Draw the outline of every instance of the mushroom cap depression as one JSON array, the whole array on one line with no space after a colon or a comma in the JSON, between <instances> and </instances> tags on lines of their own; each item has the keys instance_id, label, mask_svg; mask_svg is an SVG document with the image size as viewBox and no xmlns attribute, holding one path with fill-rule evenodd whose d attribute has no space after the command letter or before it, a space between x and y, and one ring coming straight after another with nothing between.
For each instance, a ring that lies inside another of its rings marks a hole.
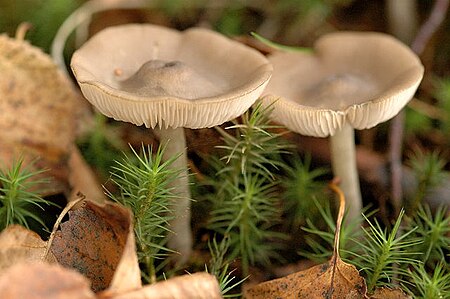
<instances>
[{"instance_id":1,"label":"mushroom cap depression","mask_svg":"<svg viewBox=\"0 0 450 299\"><path fill-rule=\"evenodd\" d=\"M339 32L325 35L315 42L313 53L301 52L277 52L268 57L274 68L273 76L266 89L263 101L266 105L273 104L272 119L284 125L292 131L305 135L320 137L332 136L348 122L355 129L370 128L395 116L408 102L413 96L423 76L424 69L418 57L406 46L394 38L386 34L371 32Z\"/></svg>"},{"instance_id":2,"label":"mushroom cap depression","mask_svg":"<svg viewBox=\"0 0 450 299\"><path fill-rule=\"evenodd\" d=\"M203 128L218 125L237 117L246 111L262 93L271 76L272 68L265 57L257 51L207 29L194 28L181 32L160 26L145 24L130 24L104 29L93 37L74 53L71 63L72 69L84 95L100 112L115 119L149 127L172 127Z\"/></svg>"}]
</instances>

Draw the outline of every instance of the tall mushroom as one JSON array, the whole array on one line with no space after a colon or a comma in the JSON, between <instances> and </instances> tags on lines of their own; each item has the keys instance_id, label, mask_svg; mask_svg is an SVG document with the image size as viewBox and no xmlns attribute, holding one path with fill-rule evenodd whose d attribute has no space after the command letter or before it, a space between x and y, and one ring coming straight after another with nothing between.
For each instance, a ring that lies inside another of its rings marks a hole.
<instances>
[{"instance_id":1,"label":"tall mushroom","mask_svg":"<svg viewBox=\"0 0 450 299\"><path fill-rule=\"evenodd\" d=\"M182 198L175 205L175 220L170 224L174 234L169 241L169 246L182 254L181 261L186 260L191 250L192 240L190 225L190 195L187 176L186 144L183 128L203 128L216 126L237 117L246 111L260 95L270 79L272 68L264 56L256 51L209 30L194 28L182 32L154 25L131 24L108 28L98 33L73 54L71 65L72 69L84 95L101 113L115 119L157 129L160 140L166 147L166 156L183 153L174 167L184 167L184 172L173 186Z\"/></svg>"},{"instance_id":2,"label":"tall mushroom","mask_svg":"<svg viewBox=\"0 0 450 299\"><path fill-rule=\"evenodd\" d=\"M273 103L272 119L284 125L292 131L309 136L324 137L330 136L333 173L341 179L341 185L349 204L349 219L354 219L360 216L362 205L355 155L354 129L365 129L370 128L395 116L408 102L413 96L422 78L424 69L418 57L407 47L389 35L372 32L338 32L323 36L316 42L312 53L300 52L276 52L268 58L274 68L274 75L267 87L264 98L266 104Z\"/></svg>"}]
</instances>

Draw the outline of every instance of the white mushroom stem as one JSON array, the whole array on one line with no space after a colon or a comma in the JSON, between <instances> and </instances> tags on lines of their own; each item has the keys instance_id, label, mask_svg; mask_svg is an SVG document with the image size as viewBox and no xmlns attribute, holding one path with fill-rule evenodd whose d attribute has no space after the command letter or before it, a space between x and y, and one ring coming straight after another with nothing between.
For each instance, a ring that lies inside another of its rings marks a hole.
<instances>
[{"instance_id":1,"label":"white mushroom stem","mask_svg":"<svg viewBox=\"0 0 450 299\"><path fill-rule=\"evenodd\" d=\"M160 144L166 147L165 148L163 159L166 161L175 156L180 155L171 165L172 169L181 170L177 178L171 185L176 196L176 200L173 204L172 208L174 212L174 217L170 224L173 235L169 237L168 246L181 254L177 262L182 263L186 262L190 255L192 248L192 235L190 221L191 217L190 208L191 199L188 178L186 143L184 128L180 127L178 128L154 129L160 140Z\"/></svg>"},{"instance_id":2,"label":"white mushroom stem","mask_svg":"<svg viewBox=\"0 0 450 299\"><path fill-rule=\"evenodd\" d=\"M333 174L340 179L340 187L344 194L345 195L348 208L347 223L359 218L360 218L362 209L362 201L358 174L356 162L356 156L354 134L354 129L349 124L345 124L343 128L334 135L330 137L330 141L332 161Z\"/></svg>"}]
</instances>

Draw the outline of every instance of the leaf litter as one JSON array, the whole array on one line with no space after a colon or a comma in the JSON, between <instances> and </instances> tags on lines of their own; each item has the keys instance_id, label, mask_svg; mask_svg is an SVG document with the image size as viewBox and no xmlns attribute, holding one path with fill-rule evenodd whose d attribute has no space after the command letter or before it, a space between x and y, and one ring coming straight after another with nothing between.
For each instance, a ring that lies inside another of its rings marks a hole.
<instances>
[{"instance_id":1,"label":"leaf litter","mask_svg":"<svg viewBox=\"0 0 450 299\"><path fill-rule=\"evenodd\" d=\"M13 160L22 156L27 164L35 160L34 166L40 170L49 170L41 175L51 180L51 184L47 184L43 196L61 193L70 193L70 189L77 189L92 198L101 200L103 196L100 186L95 180L91 170L80 161L81 157L75 146L75 139L83 124L93 123L92 114L87 103L75 89L70 80L58 68L49 56L23 39L25 33L19 29L17 34L18 38L11 38L4 34L0 34L0 128L0 138L1 142L0 153L0 166L8 168Z\"/></svg>"},{"instance_id":2,"label":"leaf litter","mask_svg":"<svg viewBox=\"0 0 450 299\"><path fill-rule=\"evenodd\" d=\"M342 224L345 208L345 197L338 185L336 179L330 183L330 187L337 195L339 199L339 210L336 223L336 228L334 242L333 254L329 261L302 271L291 274L284 277L261 283L245 290L244 293L246 299L260 299L321 298L325 298L329 299L336 298L386 298L409 298L401 290L384 288L375 290L375 293L371 297L367 293L367 289L365 281L360 275L356 267L350 264L343 262L339 254L339 247L340 229Z\"/></svg>"},{"instance_id":3,"label":"leaf litter","mask_svg":"<svg viewBox=\"0 0 450 299\"><path fill-rule=\"evenodd\" d=\"M11 225L0 233L0 274L12 266L18 263L29 262L38 262L46 260L49 262L55 262L55 259L51 254L47 259L45 258L46 242L42 240L38 234L19 225Z\"/></svg>"},{"instance_id":4,"label":"leaf litter","mask_svg":"<svg viewBox=\"0 0 450 299\"><path fill-rule=\"evenodd\" d=\"M0 33L0 120L2 145L0 149L0 167L8 167L19 152L25 163L35 161L33 168L49 170L44 176L51 179L52 190L45 188L43 196L61 193L65 193L71 202L65 210L70 210L69 219L59 226L61 216L49 241L44 241L34 232L19 226L12 226L0 233L0 297L4 299L15 298L149 298L221 298L219 287L215 277L206 273L196 273L142 287L136 251L131 211L114 203L95 204L106 200L92 171L81 156L74 142L84 123L91 123L92 114L87 103L75 90L69 79L60 71L47 54L23 40L25 32L18 29L17 39ZM91 201L82 199L83 205L77 204L76 195L81 190Z\"/></svg>"},{"instance_id":5,"label":"leaf litter","mask_svg":"<svg viewBox=\"0 0 450 299\"><path fill-rule=\"evenodd\" d=\"M113 203L100 204L86 200L82 196L75 200L70 201L68 210L75 206L68 214L69 219L54 228L54 238L46 242L33 232L19 226L11 226L0 235L0 265L4 265L0 277L0 298L5 299L25 298L36 299L47 298L52 299L67 298L130 299L149 298L164 299L169 298L192 299L217 299L222 298L217 280L214 276L206 273L197 273L179 276L171 279L142 287L130 211L121 205ZM50 257L46 258L46 248L50 249ZM81 206L76 201L82 201ZM26 280L23 273L27 273ZM55 263L50 265L49 260Z\"/></svg>"},{"instance_id":6,"label":"leaf litter","mask_svg":"<svg viewBox=\"0 0 450 299\"><path fill-rule=\"evenodd\" d=\"M107 289L113 279L113 276L128 240L128 235L133 233L131 217L131 213L125 208L113 203L107 203L103 206L97 205L90 201L86 201L83 207L69 212L69 220L61 224L60 230L56 232L55 237L51 245L51 251L61 265L70 268L74 268L91 280L93 290L98 291Z\"/></svg>"}]
</instances>

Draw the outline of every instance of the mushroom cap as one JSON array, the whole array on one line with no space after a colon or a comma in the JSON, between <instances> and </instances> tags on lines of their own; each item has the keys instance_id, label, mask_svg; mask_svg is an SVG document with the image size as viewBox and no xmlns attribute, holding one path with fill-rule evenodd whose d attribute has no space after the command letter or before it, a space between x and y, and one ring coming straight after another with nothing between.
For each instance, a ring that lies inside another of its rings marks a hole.
<instances>
[{"instance_id":1,"label":"mushroom cap","mask_svg":"<svg viewBox=\"0 0 450 299\"><path fill-rule=\"evenodd\" d=\"M319 137L333 135L347 123L356 129L370 128L395 116L408 102L413 96L423 76L424 69L418 57L406 46L394 38L386 34L371 32L338 32L325 35L315 42L313 53L295 52L277 52L268 57L274 68L274 74L266 89L263 101L266 105L273 105L272 119L284 125L291 130L301 134Z\"/></svg>"},{"instance_id":2,"label":"mushroom cap","mask_svg":"<svg viewBox=\"0 0 450 299\"><path fill-rule=\"evenodd\" d=\"M153 128L157 125L161 127L172 127L203 128L218 125L237 117L246 111L262 93L271 76L272 68L265 57L257 51L207 29L194 28L181 32L160 26L145 24L129 24L105 29L94 36L73 54L71 65L72 69L85 97L104 114L115 119Z\"/></svg>"}]
</instances>

